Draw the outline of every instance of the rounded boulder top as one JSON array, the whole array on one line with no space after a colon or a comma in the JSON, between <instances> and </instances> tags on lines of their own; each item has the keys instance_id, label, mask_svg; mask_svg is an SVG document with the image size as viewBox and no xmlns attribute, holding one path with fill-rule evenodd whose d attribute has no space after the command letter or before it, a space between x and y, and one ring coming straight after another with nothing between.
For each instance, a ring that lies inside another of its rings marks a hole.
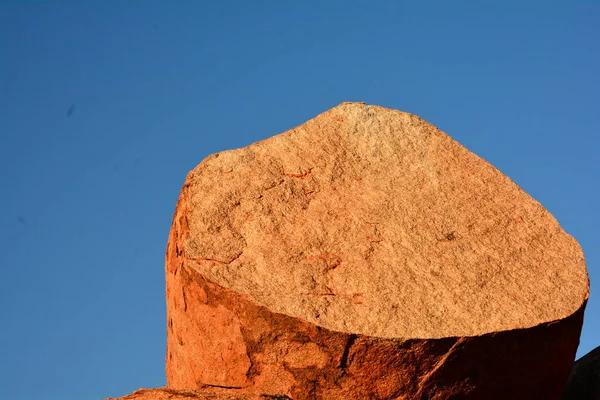
<instances>
[{"instance_id":1,"label":"rounded boulder top","mask_svg":"<svg viewBox=\"0 0 600 400\"><path fill-rule=\"evenodd\" d=\"M211 155L188 174L181 196L188 225L183 252L196 270L214 283L242 294L272 311L299 318L332 330L386 338L432 338L472 336L501 331L525 328L566 318L582 308L589 295L589 283L582 250L578 244L540 204L489 163L475 155L440 130L415 115L362 103L344 103L286 132L248 146Z\"/></svg>"}]
</instances>

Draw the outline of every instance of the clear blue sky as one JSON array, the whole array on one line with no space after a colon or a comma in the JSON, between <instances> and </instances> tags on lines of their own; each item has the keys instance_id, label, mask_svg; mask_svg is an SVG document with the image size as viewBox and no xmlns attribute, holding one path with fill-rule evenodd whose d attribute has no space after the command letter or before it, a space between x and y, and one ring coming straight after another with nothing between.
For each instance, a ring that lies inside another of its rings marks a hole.
<instances>
[{"instance_id":1,"label":"clear blue sky","mask_svg":"<svg viewBox=\"0 0 600 400\"><path fill-rule=\"evenodd\" d=\"M584 247L592 286L578 357L600 344L600 253L599 176L600 8L598 1L505 1L493 6L473 2L237 1L124 2L120 1L0 1L0 273L0 388L5 399L91 399L124 395L138 388L164 386L165 314L163 262L171 218L185 174L210 153L246 145L289 129L344 101L360 101L408 111L425 118L503 171L543 204Z\"/></svg>"}]
</instances>

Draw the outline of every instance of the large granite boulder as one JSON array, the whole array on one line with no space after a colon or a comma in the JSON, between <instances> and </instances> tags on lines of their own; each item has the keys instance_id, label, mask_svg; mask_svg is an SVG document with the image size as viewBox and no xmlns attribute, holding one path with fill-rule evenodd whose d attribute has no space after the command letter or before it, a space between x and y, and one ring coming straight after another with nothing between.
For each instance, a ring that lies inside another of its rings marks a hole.
<instances>
[{"instance_id":1,"label":"large granite boulder","mask_svg":"<svg viewBox=\"0 0 600 400\"><path fill-rule=\"evenodd\" d=\"M543 207L498 170L422 119L410 114L361 103L343 103L300 126L247 147L210 155L188 174L178 202L169 239L166 261L168 343L166 363L168 389L223 388L238 394L249 393L297 399L559 399L562 393L577 349L589 284L581 247Z\"/></svg>"}]
</instances>

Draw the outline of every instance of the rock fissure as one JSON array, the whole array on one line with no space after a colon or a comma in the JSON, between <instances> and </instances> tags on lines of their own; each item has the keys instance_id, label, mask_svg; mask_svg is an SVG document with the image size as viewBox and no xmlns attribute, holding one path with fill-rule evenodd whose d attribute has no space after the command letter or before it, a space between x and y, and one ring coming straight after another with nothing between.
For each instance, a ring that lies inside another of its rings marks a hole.
<instances>
[{"instance_id":1,"label":"rock fissure","mask_svg":"<svg viewBox=\"0 0 600 400\"><path fill-rule=\"evenodd\" d=\"M426 386L435 375L444 365L449 358L450 357L457 352L457 350L468 340L465 338L458 338L456 341L444 355L440 356L438 360L432 369L420 378L418 385L418 390L416 395L418 398L424 395L423 391Z\"/></svg>"},{"instance_id":2,"label":"rock fissure","mask_svg":"<svg viewBox=\"0 0 600 400\"><path fill-rule=\"evenodd\" d=\"M340 359L339 368L345 371L347 369L348 365L348 359L352 345L353 345L357 338L357 335L352 334L350 335L349 335L341 357Z\"/></svg>"}]
</instances>

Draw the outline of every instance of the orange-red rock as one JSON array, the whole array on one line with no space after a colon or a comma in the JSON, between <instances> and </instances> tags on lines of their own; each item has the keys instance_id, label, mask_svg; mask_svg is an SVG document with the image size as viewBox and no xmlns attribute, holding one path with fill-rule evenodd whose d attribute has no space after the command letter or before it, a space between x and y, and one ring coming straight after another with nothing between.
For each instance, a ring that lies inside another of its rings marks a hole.
<instances>
[{"instance_id":1,"label":"orange-red rock","mask_svg":"<svg viewBox=\"0 0 600 400\"><path fill-rule=\"evenodd\" d=\"M189 174L181 192L170 235L166 261L168 317L167 383L169 388L220 387L247 393L288 396L294 399L504 399L559 398L572 365L579 338L589 284L582 251L576 241L562 230L554 217L503 174L440 131L414 115L360 103L344 103L294 129L244 148L209 156Z\"/></svg>"},{"instance_id":2,"label":"orange-red rock","mask_svg":"<svg viewBox=\"0 0 600 400\"><path fill-rule=\"evenodd\" d=\"M155 389L141 389L129 395L119 398L109 398L105 400L191 400L195 399L202 400L274 400L274 397L266 395L248 395L231 393L235 391L225 389L221 390L175 390L163 388Z\"/></svg>"}]
</instances>

